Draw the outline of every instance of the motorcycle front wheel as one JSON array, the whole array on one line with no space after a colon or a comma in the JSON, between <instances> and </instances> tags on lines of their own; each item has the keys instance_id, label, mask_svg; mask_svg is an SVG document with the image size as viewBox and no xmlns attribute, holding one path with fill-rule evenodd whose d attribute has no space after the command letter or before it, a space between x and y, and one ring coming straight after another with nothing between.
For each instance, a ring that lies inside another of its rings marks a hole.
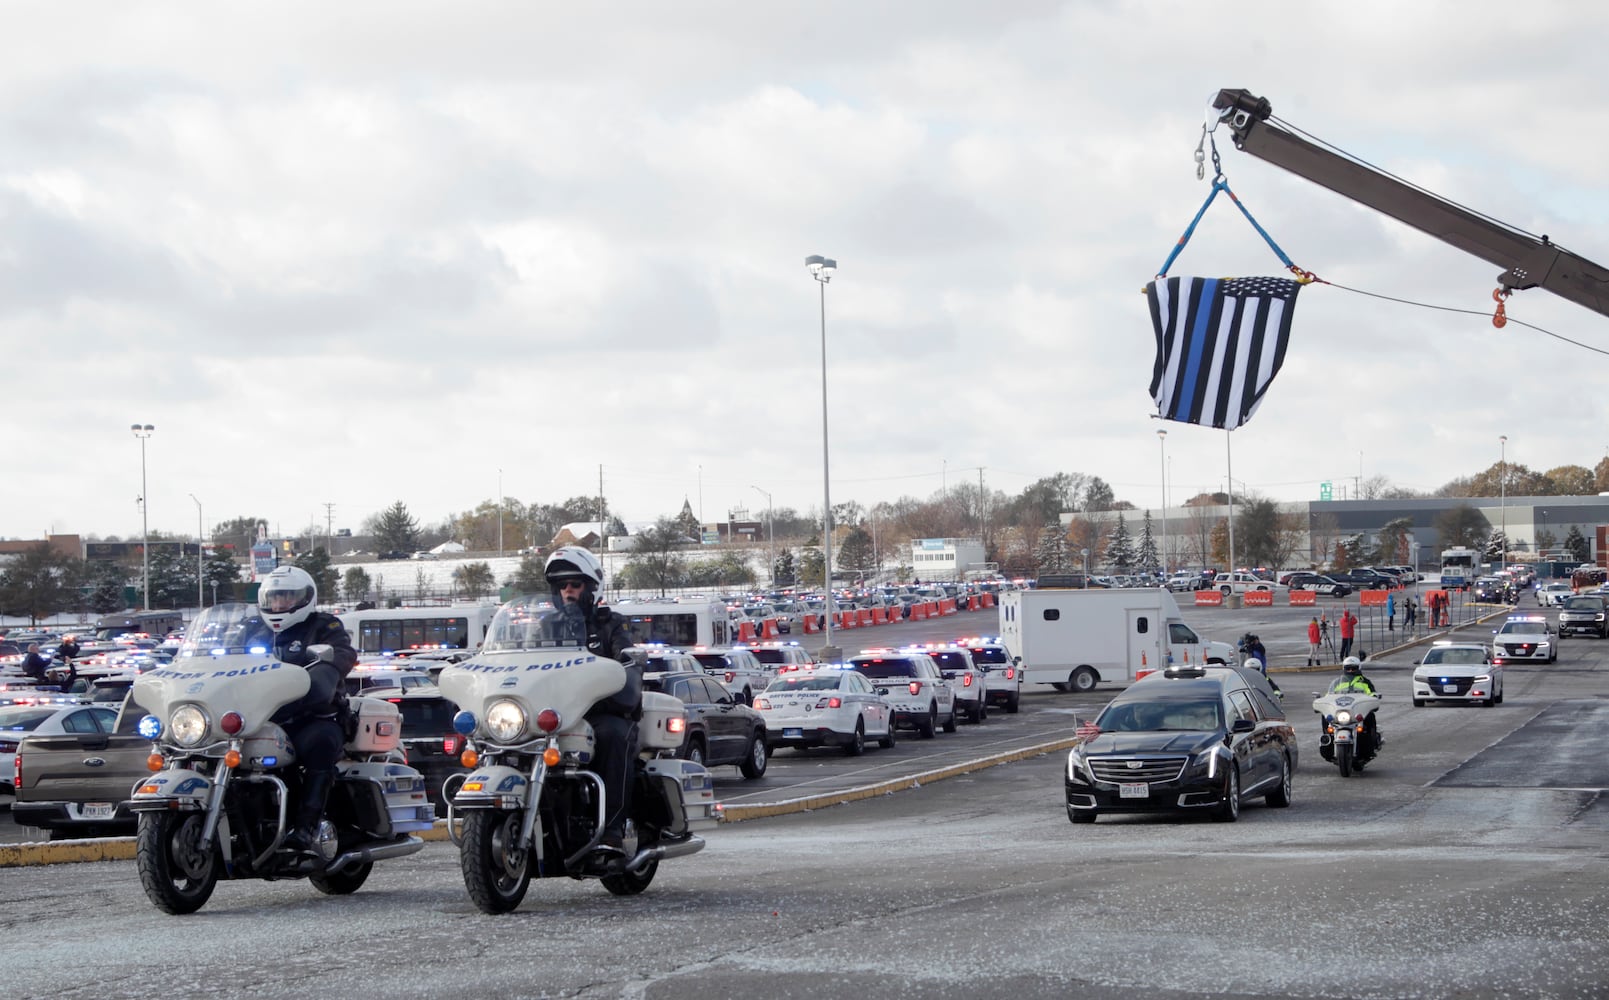
<instances>
[{"instance_id":1,"label":"motorcycle front wheel","mask_svg":"<svg viewBox=\"0 0 1609 1000\"><path fill-rule=\"evenodd\" d=\"M483 913L498 914L512 911L522 902L531 880L530 853L526 846L518 843L523 817L516 811L476 810L465 816L461 849L461 865L467 891L475 904Z\"/></svg>"},{"instance_id":2,"label":"motorcycle front wheel","mask_svg":"<svg viewBox=\"0 0 1609 1000\"><path fill-rule=\"evenodd\" d=\"M1336 762L1339 766L1340 776L1345 778L1351 775L1353 768L1353 749L1351 744L1341 744L1336 747Z\"/></svg>"},{"instance_id":3,"label":"motorcycle front wheel","mask_svg":"<svg viewBox=\"0 0 1609 1000\"><path fill-rule=\"evenodd\" d=\"M139 815L136 841L138 870L145 893L157 908L171 915L189 914L201 908L210 897L220 876L221 866L219 855L211 843L202 843L200 837L206 818L203 813L152 812Z\"/></svg>"}]
</instances>

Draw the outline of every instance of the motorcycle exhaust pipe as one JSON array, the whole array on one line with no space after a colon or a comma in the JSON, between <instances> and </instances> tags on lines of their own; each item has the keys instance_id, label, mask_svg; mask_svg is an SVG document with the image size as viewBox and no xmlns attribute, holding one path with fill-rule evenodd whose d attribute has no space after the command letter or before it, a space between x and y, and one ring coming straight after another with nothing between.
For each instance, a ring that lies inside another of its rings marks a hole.
<instances>
[{"instance_id":1,"label":"motorcycle exhaust pipe","mask_svg":"<svg viewBox=\"0 0 1609 1000\"><path fill-rule=\"evenodd\" d=\"M689 836L687 840L665 845L659 845L639 851L626 866L631 869L637 869L648 863L670 858L687 856L702 850L706 842L698 836Z\"/></svg>"},{"instance_id":2,"label":"motorcycle exhaust pipe","mask_svg":"<svg viewBox=\"0 0 1609 1000\"><path fill-rule=\"evenodd\" d=\"M410 855L422 849L425 843L417 837L408 836L397 842L370 845L339 855L325 867L324 874L335 874L351 866Z\"/></svg>"}]
</instances>

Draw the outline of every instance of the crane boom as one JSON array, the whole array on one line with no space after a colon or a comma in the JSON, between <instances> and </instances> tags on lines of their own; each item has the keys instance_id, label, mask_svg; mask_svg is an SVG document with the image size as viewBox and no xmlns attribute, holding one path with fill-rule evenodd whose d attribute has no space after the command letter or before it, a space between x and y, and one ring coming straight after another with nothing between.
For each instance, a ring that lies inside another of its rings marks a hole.
<instances>
[{"instance_id":1,"label":"crane boom","mask_svg":"<svg viewBox=\"0 0 1609 1000\"><path fill-rule=\"evenodd\" d=\"M1603 315L1609 315L1609 269L1554 245L1544 234L1540 239L1499 223L1316 144L1270 121L1271 103L1242 89L1223 89L1212 103L1230 129L1237 148L1398 220L1463 251L1504 268L1496 279L1505 291L1540 287Z\"/></svg>"}]
</instances>

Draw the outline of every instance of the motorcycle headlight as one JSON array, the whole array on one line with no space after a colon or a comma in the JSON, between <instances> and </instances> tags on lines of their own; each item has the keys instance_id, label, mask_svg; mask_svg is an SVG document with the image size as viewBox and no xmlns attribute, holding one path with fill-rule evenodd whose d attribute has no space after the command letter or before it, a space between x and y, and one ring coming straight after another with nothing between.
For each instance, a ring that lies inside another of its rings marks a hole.
<instances>
[{"instance_id":1,"label":"motorcycle headlight","mask_svg":"<svg viewBox=\"0 0 1609 1000\"><path fill-rule=\"evenodd\" d=\"M168 729L175 743L186 748L197 746L205 739L208 727L207 717L201 709L193 705L182 705L170 715Z\"/></svg>"},{"instance_id":2,"label":"motorcycle headlight","mask_svg":"<svg viewBox=\"0 0 1609 1000\"><path fill-rule=\"evenodd\" d=\"M1349 725L1353 720L1352 713L1346 710L1340 710L1335 713L1335 723L1342 725Z\"/></svg>"},{"instance_id":3,"label":"motorcycle headlight","mask_svg":"<svg viewBox=\"0 0 1609 1000\"><path fill-rule=\"evenodd\" d=\"M485 723L487 730L493 738L503 743L511 743L517 740L526 730L526 713L518 703L505 699L492 703L487 709Z\"/></svg>"}]
</instances>

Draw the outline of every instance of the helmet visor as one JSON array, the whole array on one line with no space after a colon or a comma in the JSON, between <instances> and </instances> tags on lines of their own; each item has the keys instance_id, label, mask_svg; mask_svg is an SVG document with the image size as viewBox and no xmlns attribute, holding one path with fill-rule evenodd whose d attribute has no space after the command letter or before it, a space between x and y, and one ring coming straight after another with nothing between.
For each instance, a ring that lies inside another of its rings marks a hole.
<instances>
[{"instance_id":1,"label":"helmet visor","mask_svg":"<svg viewBox=\"0 0 1609 1000\"><path fill-rule=\"evenodd\" d=\"M266 614L284 614L306 606L313 598L313 588L309 586L279 588L264 590L259 597L259 605Z\"/></svg>"}]
</instances>

